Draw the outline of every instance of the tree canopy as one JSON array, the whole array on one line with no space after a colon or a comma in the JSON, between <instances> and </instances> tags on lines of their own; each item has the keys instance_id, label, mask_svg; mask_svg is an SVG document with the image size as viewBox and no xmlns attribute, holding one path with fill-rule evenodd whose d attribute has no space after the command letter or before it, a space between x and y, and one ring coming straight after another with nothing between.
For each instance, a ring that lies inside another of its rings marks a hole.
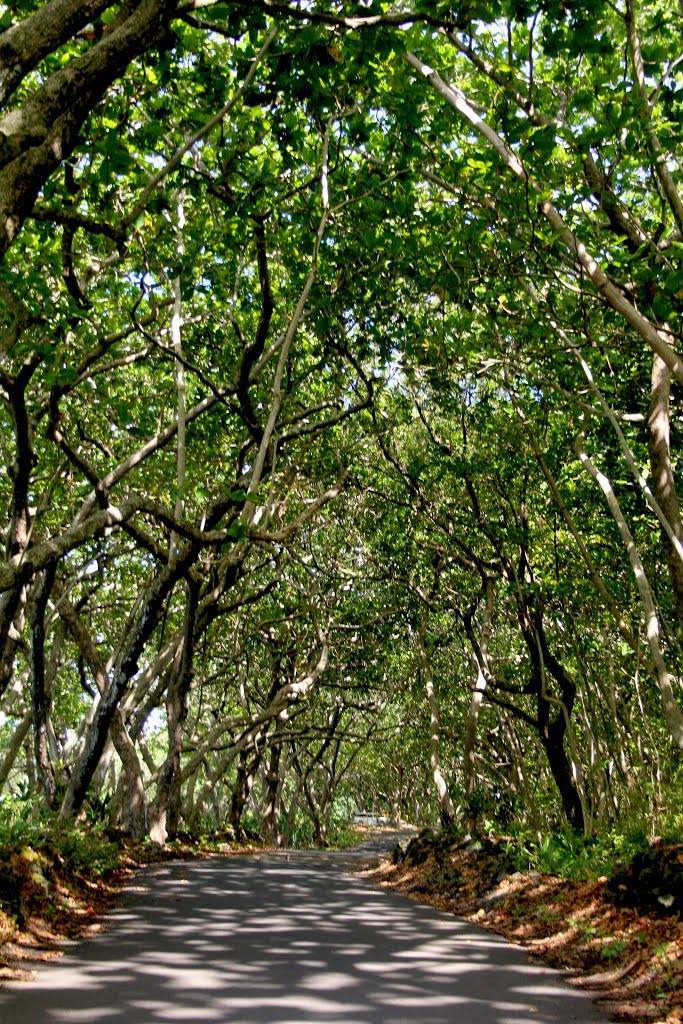
<instances>
[{"instance_id":1,"label":"tree canopy","mask_svg":"<svg viewBox=\"0 0 683 1024\"><path fill-rule=\"evenodd\" d=\"M28 796L69 817L86 805L129 833L162 841L180 829L252 820L277 843L305 830L323 844L332 822L362 808L427 820L563 821L583 834L639 815L666 816L683 778L683 529L678 502L683 268L681 9L673 0L498 0L362 2L28 0L0 5L0 496L5 554L0 570L1 783L9 797Z\"/></svg>"}]
</instances>

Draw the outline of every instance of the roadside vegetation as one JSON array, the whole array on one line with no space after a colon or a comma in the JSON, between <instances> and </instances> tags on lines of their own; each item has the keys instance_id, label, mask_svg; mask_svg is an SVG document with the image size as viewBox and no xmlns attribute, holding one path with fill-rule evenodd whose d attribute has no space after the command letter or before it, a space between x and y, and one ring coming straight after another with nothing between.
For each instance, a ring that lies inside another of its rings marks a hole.
<instances>
[{"instance_id":1,"label":"roadside vegetation","mask_svg":"<svg viewBox=\"0 0 683 1024\"><path fill-rule=\"evenodd\" d=\"M68 912L83 920L124 861L197 848L193 836L216 836L232 850L254 835L272 847L326 846L362 811L469 834L502 847L512 868L611 893L620 915L619 858L641 879L638 911L677 920L667 875L677 870L683 800L683 518L678 483L683 447L683 93L679 0L126 0L21 0L0 5L0 860L6 935ZM617 936L597 948L631 954L634 939Z\"/></svg>"},{"instance_id":2,"label":"roadside vegetation","mask_svg":"<svg viewBox=\"0 0 683 1024\"><path fill-rule=\"evenodd\" d=\"M481 833L474 836L426 831L397 849L392 860L369 872L371 878L416 899L464 917L525 946L531 955L566 973L572 982L590 991L617 1021L679 1023L683 1018L683 831L678 830L652 840L639 830L628 835L615 834L589 842L569 833L500 835Z\"/></svg>"},{"instance_id":3,"label":"roadside vegetation","mask_svg":"<svg viewBox=\"0 0 683 1024\"><path fill-rule=\"evenodd\" d=\"M111 908L121 887L128 883L136 870L144 865L178 859L189 859L249 852L264 845L257 836L245 832L238 841L230 830L203 835L184 835L162 847L149 840L134 840L90 821L63 823L56 816L43 812L34 816L5 816L0 822L0 979L25 978L35 962L59 955L63 939L85 937L101 927L102 916Z\"/></svg>"},{"instance_id":4,"label":"roadside vegetation","mask_svg":"<svg viewBox=\"0 0 683 1024\"><path fill-rule=\"evenodd\" d=\"M474 833L426 829L397 846L391 860L369 866L363 874L381 885L465 918L525 946L530 954L563 971L572 982L589 990L617 1021L679 1024L683 1019L683 833L680 827L652 840L641 830L586 841L569 832L500 834L481 827ZM141 866L169 860L242 855L267 848L257 833L244 832L239 841L231 830L178 837L162 846L148 840L133 840L89 821L65 824L44 812L36 818L5 821L0 832L0 979L26 979L37 962L60 955L63 939L87 937L97 931L120 890ZM364 826L347 826L334 835L334 847L350 846L378 830Z\"/></svg>"}]
</instances>

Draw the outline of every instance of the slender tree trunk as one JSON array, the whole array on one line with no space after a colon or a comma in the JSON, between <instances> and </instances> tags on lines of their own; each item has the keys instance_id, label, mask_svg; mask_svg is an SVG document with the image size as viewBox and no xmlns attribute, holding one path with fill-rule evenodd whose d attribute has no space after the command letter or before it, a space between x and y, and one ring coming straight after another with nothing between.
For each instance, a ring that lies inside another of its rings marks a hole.
<instances>
[{"instance_id":1,"label":"slender tree trunk","mask_svg":"<svg viewBox=\"0 0 683 1024\"><path fill-rule=\"evenodd\" d=\"M16 655L25 623L26 587L19 585L0 595L0 696L5 693L12 681L16 662Z\"/></svg>"},{"instance_id":2,"label":"slender tree trunk","mask_svg":"<svg viewBox=\"0 0 683 1024\"><path fill-rule=\"evenodd\" d=\"M54 770L49 756L48 735L48 725L50 709L50 701L45 684L45 615L55 576L55 565L44 570L39 580L34 597L31 619L31 667L34 751L36 770L43 797L48 807L53 809L56 799L56 783Z\"/></svg>"},{"instance_id":3,"label":"slender tree trunk","mask_svg":"<svg viewBox=\"0 0 683 1024\"><path fill-rule=\"evenodd\" d=\"M340 738L334 738L331 744L331 756L329 765L325 771L321 798L320 813L323 845L327 845L328 836L335 791L338 780L337 775L337 765L341 742Z\"/></svg>"},{"instance_id":4,"label":"slender tree trunk","mask_svg":"<svg viewBox=\"0 0 683 1024\"><path fill-rule=\"evenodd\" d=\"M472 798L476 787L476 768L475 761L477 728L481 706L483 702L487 685L488 648L493 612L494 586L493 581L487 578L485 588L485 597L484 614L478 641L474 634L472 618L465 624L473 647L477 669L477 677L474 690L472 694L466 728L463 752L464 789L466 797Z\"/></svg>"},{"instance_id":5,"label":"slender tree trunk","mask_svg":"<svg viewBox=\"0 0 683 1024\"><path fill-rule=\"evenodd\" d=\"M283 845L288 846L293 845L295 834L295 827L296 815L298 810L303 789L302 779L298 779L296 786L290 800L286 821L283 831L282 836Z\"/></svg>"},{"instance_id":6,"label":"slender tree trunk","mask_svg":"<svg viewBox=\"0 0 683 1024\"><path fill-rule=\"evenodd\" d=\"M279 715L271 742L268 763L264 776L264 788L263 811L261 827L262 836L264 840L275 846L280 846L281 838L279 823L280 807L280 766L282 750L282 735L286 721Z\"/></svg>"},{"instance_id":7,"label":"slender tree trunk","mask_svg":"<svg viewBox=\"0 0 683 1024\"><path fill-rule=\"evenodd\" d=\"M418 634L418 653L430 715L430 740L429 747L431 770L439 805L441 822L444 827L449 827L455 819L455 809L442 771L440 755L441 733L440 708L430 663L426 648L426 633L429 615L429 605L424 604L421 627Z\"/></svg>"},{"instance_id":8,"label":"slender tree trunk","mask_svg":"<svg viewBox=\"0 0 683 1024\"><path fill-rule=\"evenodd\" d=\"M172 570L168 567L161 569L149 588L124 644L115 669L105 692L101 697L91 725L87 733L83 752L74 768L60 812L61 817L67 817L78 810L85 798L89 784L97 767L105 745L110 725L130 680L138 672L139 660L151 635L161 619L164 606L178 579L183 578L186 571L195 559L198 547L194 542L188 545Z\"/></svg>"},{"instance_id":9,"label":"slender tree trunk","mask_svg":"<svg viewBox=\"0 0 683 1024\"><path fill-rule=\"evenodd\" d=\"M174 513L176 520L181 521L184 515L185 505L184 493L186 470L186 389L182 342L182 282L179 274L172 282L173 304L173 312L171 324L171 337L176 360L177 424L177 442L176 461L177 489ZM184 254L184 228L185 224L184 195L181 191L177 204L177 253L180 260ZM172 531L169 543L169 567L174 567L177 553L177 536Z\"/></svg>"},{"instance_id":10,"label":"slender tree trunk","mask_svg":"<svg viewBox=\"0 0 683 1024\"><path fill-rule=\"evenodd\" d=\"M6 783L19 753L28 735L31 726L32 718L32 710L28 709L24 714L18 726L17 726L7 747L4 758L0 764L0 791Z\"/></svg>"},{"instance_id":11,"label":"slender tree trunk","mask_svg":"<svg viewBox=\"0 0 683 1024\"><path fill-rule=\"evenodd\" d=\"M315 792L310 780L310 772L303 769L297 754L294 750L292 756L292 761L299 777L302 783L302 790L305 797L313 827L314 833L314 842L319 846L324 846L324 831L321 823L318 805L315 796Z\"/></svg>"},{"instance_id":12,"label":"slender tree trunk","mask_svg":"<svg viewBox=\"0 0 683 1024\"><path fill-rule=\"evenodd\" d=\"M539 613L530 613L528 609L522 609L520 615L522 630L530 656L532 676L532 687L537 699L537 725L539 737L547 758L548 764L559 793L568 823L578 832L584 833L586 824L582 800L574 776L571 763L563 746L576 696L576 684L549 650L542 617ZM548 690L548 672L560 684L561 698L554 698Z\"/></svg>"},{"instance_id":13,"label":"slender tree trunk","mask_svg":"<svg viewBox=\"0 0 683 1024\"><path fill-rule=\"evenodd\" d=\"M200 584L188 579L188 595L186 605L182 656L178 674L169 687L167 702L168 751L166 759L160 770L155 801L150 809L150 836L157 843L164 845L168 836L176 833L179 827L181 802L180 756L182 747L184 725L187 713L187 698L192 678L196 616Z\"/></svg>"},{"instance_id":14,"label":"slender tree trunk","mask_svg":"<svg viewBox=\"0 0 683 1024\"><path fill-rule=\"evenodd\" d=\"M563 714L559 713L555 719L544 724L540 737L554 781L558 789L567 821L575 831L581 833L585 832L585 822L583 809L569 759L564 748L564 736L566 731Z\"/></svg>"},{"instance_id":15,"label":"slender tree trunk","mask_svg":"<svg viewBox=\"0 0 683 1024\"><path fill-rule=\"evenodd\" d=\"M595 465L584 450L585 430L581 430L574 444L575 451L587 473L596 481L605 495L611 512L615 520L627 552L645 615L646 634L654 668L654 674L661 695L664 714L670 736L679 748L683 749L683 711L678 703L672 679L667 668L660 640L660 630L657 606L633 536L624 517L610 481Z\"/></svg>"},{"instance_id":16,"label":"slender tree trunk","mask_svg":"<svg viewBox=\"0 0 683 1024\"><path fill-rule=\"evenodd\" d=\"M658 502L671 527L673 533L678 542L683 544L683 526L681 522L680 509L671 462L669 416L671 371L658 355L653 358L651 398L647 424L648 450L654 490ZM683 633L683 562L666 532L662 529L661 536L676 605L679 631Z\"/></svg>"},{"instance_id":17,"label":"slender tree trunk","mask_svg":"<svg viewBox=\"0 0 683 1024\"><path fill-rule=\"evenodd\" d=\"M403 787L404 765L398 765L398 777L392 803L391 824L396 827L400 824L401 816L401 810Z\"/></svg>"},{"instance_id":18,"label":"slender tree trunk","mask_svg":"<svg viewBox=\"0 0 683 1024\"><path fill-rule=\"evenodd\" d=\"M510 765L508 776L509 787L513 796L518 798L525 808L532 808L534 804L531 788L527 782L524 757L525 751L515 728L515 720L506 709L502 709L501 723L503 736L505 737L507 749L509 753Z\"/></svg>"},{"instance_id":19,"label":"slender tree trunk","mask_svg":"<svg viewBox=\"0 0 683 1024\"><path fill-rule=\"evenodd\" d=\"M121 783L123 801L121 823L123 831L130 837L140 839L147 833L147 804L140 762L133 742L127 730L121 715L117 709L110 726L112 744L121 761L122 767Z\"/></svg>"},{"instance_id":20,"label":"slender tree trunk","mask_svg":"<svg viewBox=\"0 0 683 1024\"><path fill-rule=\"evenodd\" d=\"M24 742L25 764L25 770L27 778L28 789L31 793L37 789L37 783L35 765L35 761L33 753L33 745L30 737L27 736Z\"/></svg>"},{"instance_id":21,"label":"slender tree trunk","mask_svg":"<svg viewBox=\"0 0 683 1024\"><path fill-rule=\"evenodd\" d=\"M0 372L0 382L7 393L13 422L15 438L15 452L13 464L9 467L12 480L12 506L11 519L7 536L6 558L15 565L21 562L28 545L32 526L29 493L31 474L36 459L32 447L31 424L26 405L26 389L42 358L35 356L24 364L21 370L13 380ZM0 594L0 697L11 683L18 649L25 623L25 612L27 589L22 581Z\"/></svg>"},{"instance_id":22,"label":"slender tree trunk","mask_svg":"<svg viewBox=\"0 0 683 1024\"><path fill-rule=\"evenodd\" d=\"M118 707L113 714L96 776L104 784L113 753L113 747L121 760L122 774L112 808L113 819L119 821L124 831L133 838L142 838L146 833L147 806L141 768L135 745L126 728L121 712ZM84 661L89 667L100 695L106 694L109 683L106 667L93 640L75 608L68 599L61 584L57 580L58 610L64 624L77 645Z\"/></svg>"},{"instance_id":23,"label":"slender tree trunk","mask_svg":"<svg viewBox=\"0 0 683 1024\"><path fill-rule=\"evenodd\" d=\"M242 818L245 807L253 788L255 777L261 761L262 755L259 751L253 751L246 748L240 751L235 785L233 790L229 818L230 824L238 840L242 837Z\"/></svg>"}]
</instances>

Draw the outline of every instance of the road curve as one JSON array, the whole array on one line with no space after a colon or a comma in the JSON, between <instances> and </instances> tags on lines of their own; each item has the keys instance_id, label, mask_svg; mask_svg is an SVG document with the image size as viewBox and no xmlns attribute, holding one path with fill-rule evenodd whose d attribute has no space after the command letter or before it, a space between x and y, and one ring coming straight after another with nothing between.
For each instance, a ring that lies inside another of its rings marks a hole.
<instances>
[{"instance_id":1,"label":"road curve","mask_svg":"<svg viewBox=\"0 0 683 1024\"><path fill-rule=\"evenodd\" d=\"M0 993L0 1024L226 1024L230 1022L380 1024L605 1024L606 1020L586 995L567 988L556 973L531 962L525 951L471 924L355 878L347 871L388 841L375 842L351 853L264 854L158 865L142 870L122 896L100 935L69 947L63 958L40 967L34 981L8 984Z\"/></svg>"}]
</instances>

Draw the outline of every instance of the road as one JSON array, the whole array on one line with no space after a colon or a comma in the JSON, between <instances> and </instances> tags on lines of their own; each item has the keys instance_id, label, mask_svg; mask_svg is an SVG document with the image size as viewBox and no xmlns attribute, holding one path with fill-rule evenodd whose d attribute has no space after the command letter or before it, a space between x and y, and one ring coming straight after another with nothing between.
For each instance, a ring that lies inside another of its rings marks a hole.
<instances>
[{"instance_id":1,"label":"road","mask_svg":"<svg viewBox=\"0 0 683 1024\"><path fill-rule=\"evenodd\" d=\"M557 974L530 961L525 951L469 923L375 886L349 873L349 869L396 839L389 836L348 854L320 853L264 854L158 865L142 870L107 919L103 931L87 941L69 946L63 958L41 966L34 981L7 985L0 993L0 1024L223 1024L227 1022L297 1024L308 1021L345 1024L560 1024L605 1024L606 1020L586 995L566 987Z\"/></svg>"}]
</instances>

